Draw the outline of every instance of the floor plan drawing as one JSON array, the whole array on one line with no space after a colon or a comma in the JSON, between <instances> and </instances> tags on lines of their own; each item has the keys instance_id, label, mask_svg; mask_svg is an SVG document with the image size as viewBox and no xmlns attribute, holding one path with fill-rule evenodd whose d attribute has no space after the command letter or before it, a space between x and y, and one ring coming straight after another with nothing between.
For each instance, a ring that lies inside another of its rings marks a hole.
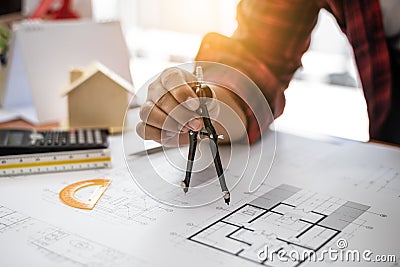
<instances>
[{"instance_id":1,"label":"floor plan drawing","mask_svg":"<svg viewBox=\"0 0 400 267\"><path fill-rule=\"evenodd\" d=\"M369 206L311 192L292 186L284 184L273 189L252 201L231 212L222 218L210 224L187 238L189 240L252 262L269 266L299 266L304 261L291 261L289 258L287 262L273 261L259 258L259 251L267 247L270 251L295 250L301 253L305 250L317 252L330 242L337 238L344 228L353 223L362 224L366 222L357 218L371 207Z\"/></svg>"},{"instance_id":2,"label":"floor plan drawing","mask_svg":"<svg viewBox=\"0 0 400 267\"><path fill-rule=\"evenodd\" d=\"M29 251L29 257L37 259L37 263L41 262L43 265L72 266L105 266L133 265L139 262L135 258L120 251L70 232L58 227L49 224L0 205L0 250L5 251L12 249L23 248Z\"/></svg>"}]
</instances>

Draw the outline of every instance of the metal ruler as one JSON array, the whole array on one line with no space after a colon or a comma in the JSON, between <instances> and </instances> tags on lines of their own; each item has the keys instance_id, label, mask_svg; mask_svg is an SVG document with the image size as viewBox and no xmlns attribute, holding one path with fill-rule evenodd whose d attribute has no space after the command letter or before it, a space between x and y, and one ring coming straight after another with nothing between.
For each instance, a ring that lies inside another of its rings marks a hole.
<instances>
[{"instance_id":1,"label":"metal ruler","mask_svg":"<svg viewBox=\"0 0 400 267\"><path fill-rule=\"evenodd\" d=\"M0 177L22 175L56 172L70 171L92 169L107 168L111 167L111 158L109 149L97 149L93 150L83 150L75 151L55 152L6 156L0 156Z\"/></svg>"}]
</instances>

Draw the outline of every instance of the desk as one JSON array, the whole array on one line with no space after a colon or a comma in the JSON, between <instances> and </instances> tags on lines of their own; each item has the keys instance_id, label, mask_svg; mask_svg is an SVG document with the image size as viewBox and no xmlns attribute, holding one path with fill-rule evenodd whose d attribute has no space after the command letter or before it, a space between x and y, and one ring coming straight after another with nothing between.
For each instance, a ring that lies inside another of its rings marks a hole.
<instances>
[{"instance_id":1,"label":"desk","mask_svg":"<svg viewBox=\"0 0 400 267\"><path fill-rule=\"evenodd\" d=\"M258 266L257 252L269 244L282 245L285 250L304 251L305 247L320 252L326 248L338 249L336 243L339 238L345 240L348 249L369 250L375 255L393 255L399 259L400 255L399 225L400 185L400 149L383 145L335 140L313 140L288 134L276 132L277 148L274 162L266 180L256 192L241 191L240 186L233 190L231 207L219 201L197 208L179 208L161 204L140 190L129 174L124 161L121 136L112 136L110 140L113 162L113 169L59 173L0 179L0 266L75 266L103 264L109 266ZM64 205L58 200L58 192L66 185L79 180L105 177L114 180L93 211L78 210ZM300 262L286 262L284 266L294 266ZM275 262L264 262L274 265L282 262L275 258ZM133 157L126 160L139 161L140 157ZM336 261L337 266L342 266L344 261ZM388 262L381 266L394 266ZM131 170L137 174L143 170ZM344 263L353 265L353 260ZM274 207L269 206L274 201Z\"/></svg>"},{"instance_id":2,"label":"desk","mask_svg":"<svg viewBox=\"0 0 400 267\"><path fill-rule=\"evenodd\" d=\"M7 121L9 122L0 123L0 129L17 129L15 128L22 129L27 129L46 130L53 129L59 126L59 123L56 122L54 123L43 124L38 126L30 123L24 120L20 119L15 119L17 120Z\"/></svg>"}]
</instances>

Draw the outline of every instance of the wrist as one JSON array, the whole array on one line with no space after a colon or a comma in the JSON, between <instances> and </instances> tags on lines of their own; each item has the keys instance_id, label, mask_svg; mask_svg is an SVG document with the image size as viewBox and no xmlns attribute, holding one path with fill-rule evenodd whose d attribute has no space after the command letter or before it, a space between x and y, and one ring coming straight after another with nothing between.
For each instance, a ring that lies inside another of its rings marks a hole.
<instances>
[{"instance_id":1,"label":"wrist","mask_svg":"<svg viewBox=\"0 0 400 267\"><path fill-rule=\"evenodd\" d=\"M242 105L240 105L240 98L236 94L232 92L228 89L221 86L213 85L209 85L214 92L216 98L219 102L220 107L220 111L217 116L214 120L215 126L218 133L224 135L223 143L229 142L233 142L241 140L246 136L247 132L246 130L247 126L247 119L245 111L242 109Z\"/></svg>"}]
</instances>

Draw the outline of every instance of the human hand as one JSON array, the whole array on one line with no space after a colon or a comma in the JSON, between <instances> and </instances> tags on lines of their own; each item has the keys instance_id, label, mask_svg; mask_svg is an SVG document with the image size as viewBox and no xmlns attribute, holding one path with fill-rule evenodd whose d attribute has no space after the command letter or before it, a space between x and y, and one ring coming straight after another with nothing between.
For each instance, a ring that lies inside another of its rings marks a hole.
<instances>
[{"instance_id":1,"label":"human hand","mask_svg":"<svg viewBox=\"0 0 400 267\"><path fill-rule=\"evenodd\" d=\"M175 146L189 143L188 130L199 131L203 128L203 122L197 111L200 104L199 98L195 93L191 86L196 81L196 77L191 73L179 68L169 68L162 72L153 83L149 84L147 99L141 108L140 117L142 121L138 123L136 130L139 136L146 140L153 140L167 146ZM212 90L212 98L208 99L207 104L209 115L212 120L217 133L225 136L222 142L226 143L239 140L246 134L246 117L234 94L229 93L229 89L213 84L207 84Z\"/></svg>"},{"instance_id":2,"label":"human hand","mask_svg":"<svg viewBox=\"0 0 400 267\"><path fill-rule=\"evenodd\" d=\"M187 134L189 130L198 131L203 128L203 122L196 111L199 107L200 103L196 94L193 90L190 84L195 82L196 78L193 74L184 70L177 68L168 68L162 72L158 78L154 82L149 85L148 90L147 100L142 106L140 112L140 117L142 121L136 127L137 133L144 139L154 140L164 145L179 145L188 141ZM210 103L211 109L215 110Z\"/></svg>"}]
</instances>

